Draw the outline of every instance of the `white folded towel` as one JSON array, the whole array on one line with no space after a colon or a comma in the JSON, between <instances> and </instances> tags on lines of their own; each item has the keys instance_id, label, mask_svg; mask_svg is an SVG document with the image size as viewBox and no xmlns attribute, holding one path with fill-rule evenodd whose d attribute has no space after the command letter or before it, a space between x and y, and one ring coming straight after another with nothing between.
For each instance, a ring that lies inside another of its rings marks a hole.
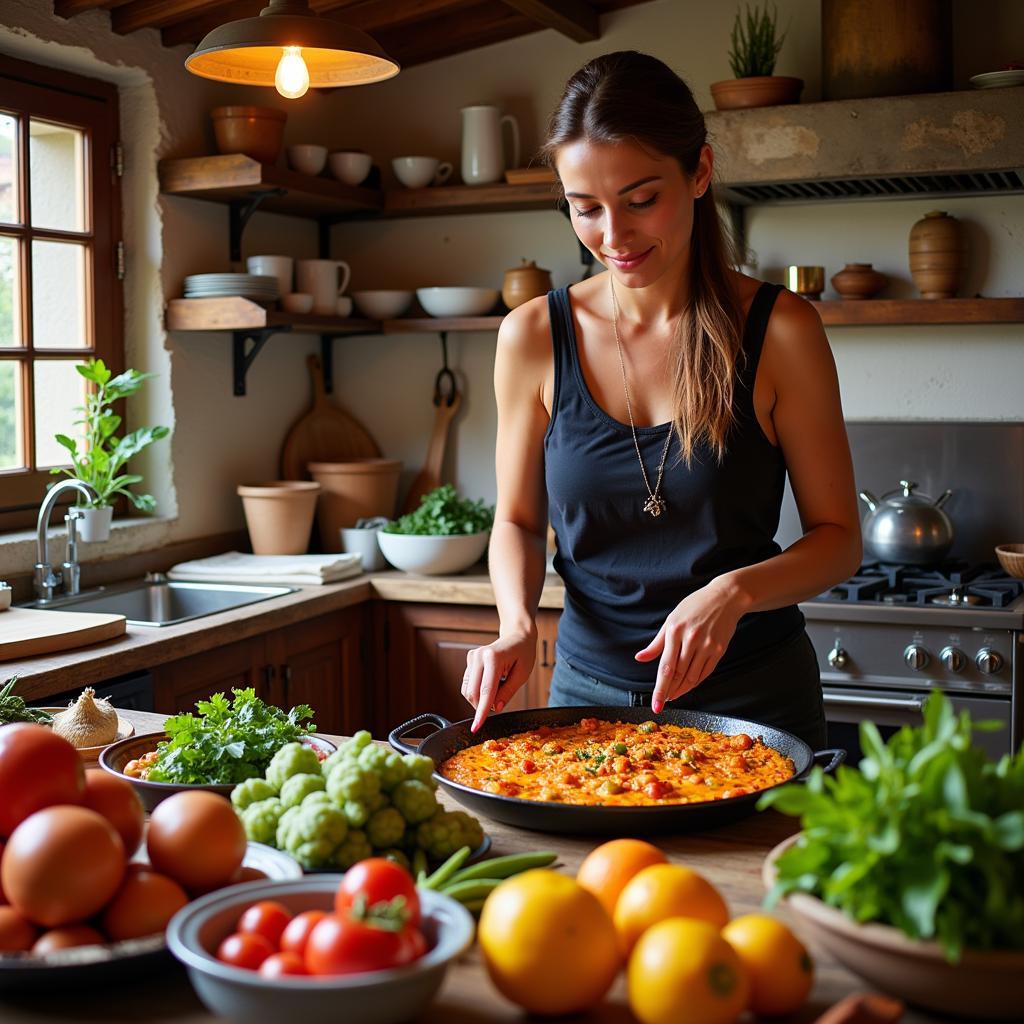
<instances>
[{"instance_id":1,"label":"white folded towel","mask_svg":"<svg viewBox=\"0 0 1024 1024\"><path fill-rule=\"evenodd\" d=\"M169 579L186 581L259 582L304 585L312 585L333 583L362 573L361 556L355 553L299 555L255 555L232 551L213 557L180 563L172 567L168 573Z\"/></svg>"}]
</instances>

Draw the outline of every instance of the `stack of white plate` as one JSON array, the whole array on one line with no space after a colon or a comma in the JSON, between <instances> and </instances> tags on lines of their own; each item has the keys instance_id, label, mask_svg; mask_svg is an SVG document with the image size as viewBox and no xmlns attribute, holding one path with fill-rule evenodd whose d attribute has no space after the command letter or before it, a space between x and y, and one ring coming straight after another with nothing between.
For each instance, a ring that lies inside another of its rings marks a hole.
<instances>
[{"instance_id":1,"label":"stack of white plate","mask_svg":"<svg viewBox=\"0 0 1024 1024\"><path fill-rule=\"evenodd\" d=\"M258 275L242 273L206 273L186 276L184 284L184 298L208 298L232 296L239 296L263 303L272 303L280 297L278 279L272 275Z\"/></svg>"}]
</instances>

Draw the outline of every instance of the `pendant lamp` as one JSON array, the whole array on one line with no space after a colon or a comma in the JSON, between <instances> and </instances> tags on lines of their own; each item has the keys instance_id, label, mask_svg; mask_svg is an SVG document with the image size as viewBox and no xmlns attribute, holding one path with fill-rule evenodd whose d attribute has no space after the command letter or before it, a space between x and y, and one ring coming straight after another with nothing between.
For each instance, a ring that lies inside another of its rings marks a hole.
<instances>
[{"instance_id":1,"label":"pendant lamp","mask_svg":"<svg viewBox=\"0 0 1024 1024\"><path fill-rule=\"evenodd\" d=\"M271 0L258 16L229 22L208 33L185 62L187 70L201 77L242 85L273 86L286 98L298 98L309 89L368 84L389 78L398 73L399 67L369 35L339 21L319 17L310 10L306 0Z\"/></svg>"}]
</instances>

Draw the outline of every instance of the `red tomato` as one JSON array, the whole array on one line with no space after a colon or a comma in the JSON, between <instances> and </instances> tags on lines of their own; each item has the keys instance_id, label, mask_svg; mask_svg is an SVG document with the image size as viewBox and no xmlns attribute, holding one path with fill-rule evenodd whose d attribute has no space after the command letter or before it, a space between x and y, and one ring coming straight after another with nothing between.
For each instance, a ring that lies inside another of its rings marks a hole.
<instances>
[{"instance_id":1,"label":"red tomato","mask_svg":"<svg viewBox=\"0 0 1024 1024\"><path fill-rule=\"evenodd\" d=\"M293 916L279 902L267 900L252 905L242 914L236 927L237 933L262 935L277 949L280 945L282 935Z\"/></svg>"},{"instance_id":2,"label":"red tomato","mask_svg":"<svg viewBox=\"0 0 1024 1024\"><path fill-rule=\"evenodd\" d=\"M360 897L364 898L368 909L381 902L389 903L397 897L403 897L409 925L418 927L421 915L419 899L413 878L403 867L393 861L383 858L371 858L355 863L345 874L335 896L335 909L338 914L347 914Z\"/></svg>"},{"instance_id":3,"label":"red tomato","mask_svg":"<svg viewBox=\"0 0 1024 1024\"><path fill-rule=\"evenodd\" d=\"M84 805L104 816L112 825L121 837L127 857L131 857L138 848L142 838L145 811L138 795L130 783L101 769L88 769L85 774Z\"/></svg>"},{"instance_id":4,"label":"red tomato","mask_svg":"<svg viewBox=\"0 0 1024 1024\"><path fill-rule=\"evenodd\" d=\"M327 916L326 911L312 910L299 913L288 924L281 936L279 945L282 952L291 952L300 956L304 956L309 936L314 927Z\"/></svg>"},{"instance_id":5,"label":"red tomato","mask_svg":"<svg viewBox=\"0 0 1024 1024\"><path fill-rule=\"evenodd\" d=\"M405 965L417 958L418 945L411 934L418 930L408 927L398 930L384 929L350 917L335 914L328 915L313 928L306 947L305 964L310 974L319 975L347 974L379 970Z\"/></svg>"},{"instance_id":6,"label":"red tomato","mask_svg":"<svg viewBox=\"0 0 1024 1024\"><path fill-rule=\"evenodd\" d=\"M266 959L277 952L268 940L260 935L235 933L224 939L218 947L216 955L218 960L233 966L256 971Z\"/></svg>"},{"instance_id":7,"label":"red tomato","mask_svg":"<svg viewBox=\"0 0 1024 1024\"><path fill-rule=\"evenodd\" d=\"M259 968L259 972L262 976L270 978L277 978L285 976L304 976L308 975L303 959L300 955L292 952L280 952L272 955L262 962Z\"/></svg>"},{"instance_id":8,"label":"red tomato","mask_svg":"<svg viewBox=\"0 0 1024 1024\"><path fill-rule=\"evenodd\" d=\"M2 862L5 845L4 841L0 838L0 878L2 878ZM2 889L2 884L0 884L0 905L4 905L9 903Z\"/></svg>"},{"instance_id":9,"label":"red tomato","mask_svg":"<svg viewBox=\"0 0 1024 1024\"><path fill-rule=\"evenodd\" d=\"M57 804L82 804L85 789L83 764L76 750L69 742L54 734L50 728L35 723L17 723L0 728L0 793L4 794L0 804L0 836L10 836L19 823L38 810Z\"/></svg>"}]
</instances>

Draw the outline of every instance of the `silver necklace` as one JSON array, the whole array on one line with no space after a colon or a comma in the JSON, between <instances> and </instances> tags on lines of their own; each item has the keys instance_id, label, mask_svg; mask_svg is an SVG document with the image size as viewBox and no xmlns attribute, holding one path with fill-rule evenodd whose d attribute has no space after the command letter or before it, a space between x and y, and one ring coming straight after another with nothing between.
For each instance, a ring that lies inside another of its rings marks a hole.
<instances>
[{"instance_id":1,"label":"silver necklace","mask_svg":"<svg viewBox=\"0 0 1024 1024\"><path fill-rule=\"evenodd\" d=\"M635 447L643 478L649 496L642 509L656 519L666 510L666 501L660 494L664 471L673 431L672 425L669 426L659 466L655 488L651 488L638 441L632 410L622 348L618 328L619 309L615 293L613 277L609 273L609 279L613 312L613 331L619 359L628 415Z\"/></svg>"}]
</instances>

